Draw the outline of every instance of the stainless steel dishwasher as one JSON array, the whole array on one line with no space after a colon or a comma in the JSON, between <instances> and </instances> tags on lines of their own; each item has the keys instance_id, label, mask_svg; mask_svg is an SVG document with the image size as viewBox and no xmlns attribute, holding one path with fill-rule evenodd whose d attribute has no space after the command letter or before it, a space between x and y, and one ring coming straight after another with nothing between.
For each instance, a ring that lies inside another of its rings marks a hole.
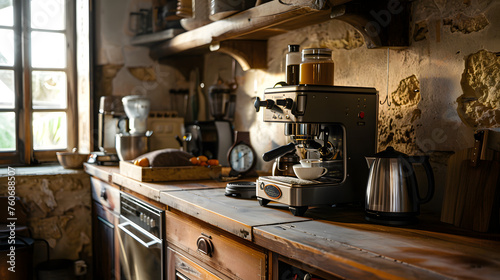
<instances>
[{"instance_id":1,"label":"stainless steel dishwasher","mask_svg":"<svg viewBox=\"0 0 500 280\"><path fill-rule=\"evenodd\" d=\"M164 267L165 258L163 228L165 225L165 214L164 210L122 192L120 195L120 222L119 226L120 260L120 271L121 279L132 280L163 280L165 276Z\"/></svg>"}]
</instances>

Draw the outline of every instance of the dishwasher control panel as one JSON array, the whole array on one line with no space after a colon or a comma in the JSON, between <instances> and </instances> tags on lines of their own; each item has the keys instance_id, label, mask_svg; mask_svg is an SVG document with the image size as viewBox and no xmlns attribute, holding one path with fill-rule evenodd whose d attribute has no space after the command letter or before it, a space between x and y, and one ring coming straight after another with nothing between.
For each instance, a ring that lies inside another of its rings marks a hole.
<instances>
[{"instance_id":1,"label":"dishwasher control panel","mask_svg":"<svg viewBox=\"0 0 500 280\"><path fill-rule=\"evenodd\" d=\"M122 192L120 195L120 212L121 216L127 219L158 238L161 239L163 238L162 233L163 231L161 227L163 223L164 219L164 210L156 207L150 204L140 200L132 196Z\"/></svg>"}]
</instances>

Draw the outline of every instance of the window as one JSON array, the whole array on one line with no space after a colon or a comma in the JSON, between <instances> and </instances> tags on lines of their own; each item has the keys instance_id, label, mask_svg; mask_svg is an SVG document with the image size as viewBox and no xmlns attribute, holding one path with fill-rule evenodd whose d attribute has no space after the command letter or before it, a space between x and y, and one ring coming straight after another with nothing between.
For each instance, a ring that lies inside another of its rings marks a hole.
<instances>
[{"instance_id":1,"label":"window","mask_svg":"<svg viewBox=\"0 0 500 280\"><path fill-rule=\"evenodd\" d=\"M76 129L75 115L76 108L75 87L75 25L74 21L75 15L74 1L58 0L0 0L0 164L22 163L27 164L55 160L55 152L69 150L76 146Z\"/></svg>"}]
</instances>

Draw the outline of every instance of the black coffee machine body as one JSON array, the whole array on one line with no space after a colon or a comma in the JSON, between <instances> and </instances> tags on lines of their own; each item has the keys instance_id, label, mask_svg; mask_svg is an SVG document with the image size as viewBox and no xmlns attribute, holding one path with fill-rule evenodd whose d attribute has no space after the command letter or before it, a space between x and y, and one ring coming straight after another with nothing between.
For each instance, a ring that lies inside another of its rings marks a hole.
<instances>
[{"instance_id":1,"label":"black coffee machine body","mask_svg":"<svg viewBox=\"0 0 500 280\"><path fill-rule=\"evenodd\" d=\"M234 141L234 134L232 124L230 121L224 120L216 120L214 121L207 121L191 123L186 125L186 132L185 139L187 152L197 156L203 155L210 159L218 159L220 164L223 166L229 166L227 159L227 154Z\"/></svg>"},{"instance_id":2,"label":"black coffee machine body","mask_svg":"<svg viewBox=\"0 0 500 280\"><path fill-rule=\"evenodd\" d=\"M229 166L227 156L228 152L234 141L234 131L232 121L234 120L236 100L235 87L225 82L219 77L217 81L208 89L208 97L210 113L213 120L209 121L198 121L186 124L186 133L185 137L186 147L186 151L196 156L203 155L210 159L218 159L221 166Z\"/></svg>"}]
</instances>

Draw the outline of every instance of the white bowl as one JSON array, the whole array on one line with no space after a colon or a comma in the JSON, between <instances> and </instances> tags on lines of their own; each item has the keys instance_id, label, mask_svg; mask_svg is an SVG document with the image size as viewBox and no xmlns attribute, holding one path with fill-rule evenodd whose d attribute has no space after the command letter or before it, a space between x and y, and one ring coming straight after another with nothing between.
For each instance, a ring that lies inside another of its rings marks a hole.
<instances>
[{"instance_id":1,"label":"white bowl","mask_svg":"<svg viewBox=\"0 0 500 280\"><path fill-rule=\"evenodd\" d=\"M324 175L328 172L328 168L317 166L319 167L304 167L300 164L298 164L293 166L294 171L297 177L304 180L313 180L318 178Z\"/></svg>"}]
</instances>

